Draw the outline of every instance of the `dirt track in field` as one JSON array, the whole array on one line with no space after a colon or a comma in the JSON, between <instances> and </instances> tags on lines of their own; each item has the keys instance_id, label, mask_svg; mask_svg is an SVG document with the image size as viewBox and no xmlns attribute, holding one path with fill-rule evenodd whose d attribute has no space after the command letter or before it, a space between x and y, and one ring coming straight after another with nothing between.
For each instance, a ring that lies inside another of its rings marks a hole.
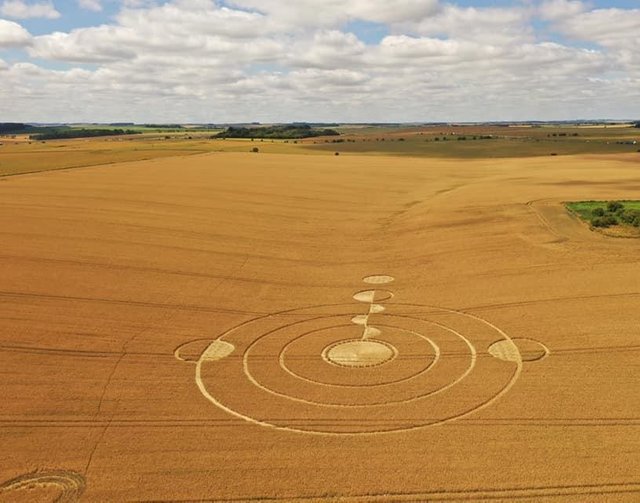
<instances>
[{"instance_id":1,"label":"dirt track in field","mask_svg":"<svg viewBox=\"0 0 640 503\"><path fill-rule=\"evenodd\" d=\"M485 500L637 501L640 496L640 310L640 241L598 235L562 210L561 200L637 199L640 166L624 157L570 157L477 161L223 153L18 176L0 181L0 397L0 502L42 499L97 501L314 500L343 496L345 501L470 501Z\"/></svg>"}]
</instances>

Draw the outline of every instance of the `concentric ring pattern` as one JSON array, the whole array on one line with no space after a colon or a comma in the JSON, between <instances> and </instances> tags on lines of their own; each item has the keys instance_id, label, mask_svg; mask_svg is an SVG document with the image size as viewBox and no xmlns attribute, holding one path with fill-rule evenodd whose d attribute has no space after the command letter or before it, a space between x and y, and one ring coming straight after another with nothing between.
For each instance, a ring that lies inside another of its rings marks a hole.
<instances>
[{"instance_id":1,"label":"concentric ring pattern","mask_svg":"<svg viewBox=\"0 0 640 503\"><path fill-rule=\"evenodd\" d=\"M301 308L261 317L235 327L205 346L196 362L196 384L208 400L228 413L258 425L303 433L333 435L357 435L404 431L445 423L467 416L493 403L512 387L522 369L523 361L514 342L502 331L487 321L467 313L430 306L394 302L394 292L377 288L394 280L389 276L377 275L364 278L372 289L356 292L351 303Z\"/></svg>"}]
</instances>

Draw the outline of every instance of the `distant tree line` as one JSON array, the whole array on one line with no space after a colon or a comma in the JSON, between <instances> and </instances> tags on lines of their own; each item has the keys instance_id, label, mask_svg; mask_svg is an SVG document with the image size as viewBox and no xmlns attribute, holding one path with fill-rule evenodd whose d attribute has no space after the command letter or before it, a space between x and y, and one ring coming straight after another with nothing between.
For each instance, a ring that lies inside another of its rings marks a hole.
<instances>
[{"instance_id":1,"label":"distant tree line","mask_svg":"<svg viewBox=\"0 0 640 503\"><path fill-rule=\"evenodd\" d=\"M636 128L640 128L640 121L639 121L635 123L634 126Z\"/></svg>"},{"instance_id":2,"label":"distant tree line","mask_svg":"<svg viewBox=\"0 0 640 503\"><path fill-rule=\"evenodd\" d=\"M265 127L229 127L224 131L214 136L213 138L253 138L276 139L298 139L322 136L339 136L338 132L332 129L321 129L313 128L307 124L291 124L289 125L281 125Z\"/></svg>"},{"instance_id":3,"label":"distant tree line","mask_svg":"<svg viewBox=\"0 0 640 503\"><path fill-rule=\"evenodd\" d=\"M183 125L177 124L144 124L143 127L153 129L184 129Z\"/></svg>"},{"instance_id":4,"label":"distant tree line","mask_svg":"<svg viewBox=\"0 0 640 503\"><path fill-rule=\"evenodd\" d=\"M21 123L0 123L0 134L16 134L28 132L33 131L35 127L27 124Z\"/></svg>"},{"instance_id":5,"label":"distant tree line","mask_svg":"<svg viewBox=\"0 0 640 503\"><path fill-rule=\"evenodd\" d=\"M121 135L140 134L140 131L119 129L70 129L61 129L48 131L43 133L30 135L30 139L39 141L44 140L70 139L77 138L83 138L107 136Z\"/></svg>"}]
</instances>

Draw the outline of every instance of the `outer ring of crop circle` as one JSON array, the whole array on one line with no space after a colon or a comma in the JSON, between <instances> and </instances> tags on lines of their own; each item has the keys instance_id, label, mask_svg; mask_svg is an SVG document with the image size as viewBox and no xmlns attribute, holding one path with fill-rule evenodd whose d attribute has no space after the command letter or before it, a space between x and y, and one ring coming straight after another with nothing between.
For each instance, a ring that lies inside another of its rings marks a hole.
<instances>
[{"instance_id":1,"label":"outer ring of crop circle","mask_svg":"<svg viewBox=\"0 0 640 503\"><path fill-rule=\"evenodd\" d=\"M311 435L343 437L348 436L367 436L384 434L399 433L427 428L448 423L473 414L491 405L509 391L521 373L523 365L521 361L516 362L516 369L507 384L491 398L485 401L478 406L458 414L454 414L434 422L378 431L362 431L340 432L296 428L288 426L282 426L264 421L258 420L238 412L226 406L209 393L201 377L202 358L196 365L196 383L200 391L207 400L228 413L253 424L276 430ZM498 333L503 338L513 342L507 334L491 323L472 314L436 306L405 303L395 303L396 306L412 307L431 310L464 316L479 321ZM227 331L217 339L221 339L248 325L273 316L289 314L299 311L320 308L352 306L344 304L328 304L296 308L275 313L263 315L246 321Z\"/></svg>"}]
</instances>

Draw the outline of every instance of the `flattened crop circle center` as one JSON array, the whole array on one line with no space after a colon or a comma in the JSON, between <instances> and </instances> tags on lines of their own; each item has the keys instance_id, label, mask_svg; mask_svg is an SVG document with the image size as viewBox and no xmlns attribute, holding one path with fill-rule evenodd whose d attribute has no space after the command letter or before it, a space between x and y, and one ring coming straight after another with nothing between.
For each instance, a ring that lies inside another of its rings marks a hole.
<instances>
[{"instance_id":1,"label":"flattened crop circle center","mask_svg":"<svg viewBox=\"0 0 640 503\"><path fill-rule=\"evenodd\" d=\"M348 340L339 342L326 347L322 354L323 358L330 363L344 367L368 367L381 365L394 359L397 354L397 350L391 345L384 342L373 340Z\"/></svg>"}]
</instances>

